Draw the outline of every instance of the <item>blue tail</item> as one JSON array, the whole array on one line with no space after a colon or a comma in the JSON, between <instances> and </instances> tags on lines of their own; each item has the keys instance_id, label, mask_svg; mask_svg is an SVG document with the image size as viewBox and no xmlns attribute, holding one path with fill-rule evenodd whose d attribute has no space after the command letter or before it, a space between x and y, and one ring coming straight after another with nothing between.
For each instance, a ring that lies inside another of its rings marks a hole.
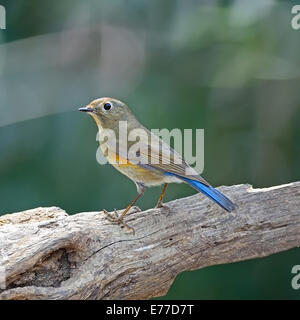
<instances>
[{"instance_id":1,"label":"blue tail","mask_svg":"<svg viewBox=\"0 0 300 320\"><path fill-rule=\"evenodd\" d=\"M194 180L184 177L170 173L166 174L173 175L174 175L187 183L198 191L202 193L208 197L216 203L227 211L229 212L233 211L236 207L236 205L230 200L220 192L211 186L208 186L198 181Z\"/></svg>"}]
</instances>

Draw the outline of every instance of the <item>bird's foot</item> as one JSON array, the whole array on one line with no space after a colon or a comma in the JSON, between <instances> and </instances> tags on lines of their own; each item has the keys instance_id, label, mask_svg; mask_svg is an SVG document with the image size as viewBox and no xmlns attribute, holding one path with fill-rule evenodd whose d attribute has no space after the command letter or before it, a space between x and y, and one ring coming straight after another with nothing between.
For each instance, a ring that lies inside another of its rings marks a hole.
<instances>
[{"instance_id":1,"label":"bird's foot","mask_svg":"<svg viewBox=\"0 0 300 320\"><path fill-rule=\"evenodd\" d=\"M166 215L169 215L171 211L170 207L169 207L161 202L157 204L155 208L161 208L166 210Z\"/></svg>"},{"instance_id":2,"label":"bird's foot","mask_svg":"<svg viewBox=\"0 0 300 320\"><path fill-rule=\"evenodd\" d=\"M134 228L129 226L128 224L123 221L123 219L122 215L119 215L116 209L114 209L114 213L112 214L107 211L108 210L103 209L104 214L105 214L107 219L113 224L117 224L121 225L121 229L123 227L125 227L132 232L133 236L135 233L135 232Z\"/></svg>"},{"instance_id":3,"label":"bird's foot","mask_svg":"<svg viewBox=\"0 0 300 320\"><path fill-rule=\"evenodd\" d=\"M137 206L132 206L130 210L130 214L131 213L141 212L142 210Z\"/></svg>"}]
</instances>

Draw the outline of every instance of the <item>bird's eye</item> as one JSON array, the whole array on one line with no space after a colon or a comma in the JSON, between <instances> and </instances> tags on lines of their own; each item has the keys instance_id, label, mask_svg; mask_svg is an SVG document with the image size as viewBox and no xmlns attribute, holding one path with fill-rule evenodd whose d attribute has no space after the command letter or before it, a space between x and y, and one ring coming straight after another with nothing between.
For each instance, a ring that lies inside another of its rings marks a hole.
<instances>
[{"instance_id":1,"label":"bird's eye","mask_svg":"<svg viewBox=\"0 0 300 320\"><path fill-rule=\"evenodd\" d=\"M106 111L110 110L112 106L111 103L105 103L104 106L103 106Z\"/></svg>"}]
</instances>

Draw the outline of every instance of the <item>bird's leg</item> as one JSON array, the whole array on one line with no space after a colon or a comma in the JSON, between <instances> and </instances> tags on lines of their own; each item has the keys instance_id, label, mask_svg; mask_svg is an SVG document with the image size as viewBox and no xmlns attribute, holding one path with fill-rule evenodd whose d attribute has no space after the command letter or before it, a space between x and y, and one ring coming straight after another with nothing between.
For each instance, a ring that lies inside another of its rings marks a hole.
<instances>
[{"instance_id":1,"label":"bird's leg","mask_svg":"<svg viewBox=\"0 0 300 320\"><path fill-rule=\"evenodd\" d=\"M137 201L143 194L145 191L145 187L141 185L142 186L138 185L138 194L124 210L119 217L115 208L114 212L115 216L114 216L106 211L105 209L103 210L106 215L108 220L113 223L116 224L120 224L126 227L131 230L133 234L135 234L135 230L123 221L123 218L126 214L134 205Z\"/></svg>"},{"instance_id":2,"label":"bird's leg","mask_svg":"<svg viewBox=\"0 0 300 320\"><path fill-rule=\"evenodd\" d=\"M166 213L169 214L170 212L170 208L167 206L163 204L163 199L166 191L167 185L167 183L164 184L164 185L161 193L157 203L156 206L156 208L163 208L167 209L168 212Z\"/></svg>"}]
</instances>

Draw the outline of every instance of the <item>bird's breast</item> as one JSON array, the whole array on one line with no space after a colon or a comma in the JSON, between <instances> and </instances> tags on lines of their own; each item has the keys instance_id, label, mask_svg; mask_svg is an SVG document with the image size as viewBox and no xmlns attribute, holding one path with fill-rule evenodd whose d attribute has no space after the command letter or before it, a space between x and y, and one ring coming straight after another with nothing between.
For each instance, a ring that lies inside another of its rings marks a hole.
<instances>
[{"instance_id":1,"label":"bird's breast","mask_svg":"<svg viewBox=\"0 0 300 320\"><path fill-rule=\"evenodd\" d=\"M135 182L140 182L147 186L151 186L158 185L165 183L166 176L161 172L157 170L153 169L148 169L136 164L135 164L124 158L123 158L114 152L110 150L105 146L102 145L101 148L105 156L110 164L114 167L120 172Z\"/></svg>"}]
</instances>

